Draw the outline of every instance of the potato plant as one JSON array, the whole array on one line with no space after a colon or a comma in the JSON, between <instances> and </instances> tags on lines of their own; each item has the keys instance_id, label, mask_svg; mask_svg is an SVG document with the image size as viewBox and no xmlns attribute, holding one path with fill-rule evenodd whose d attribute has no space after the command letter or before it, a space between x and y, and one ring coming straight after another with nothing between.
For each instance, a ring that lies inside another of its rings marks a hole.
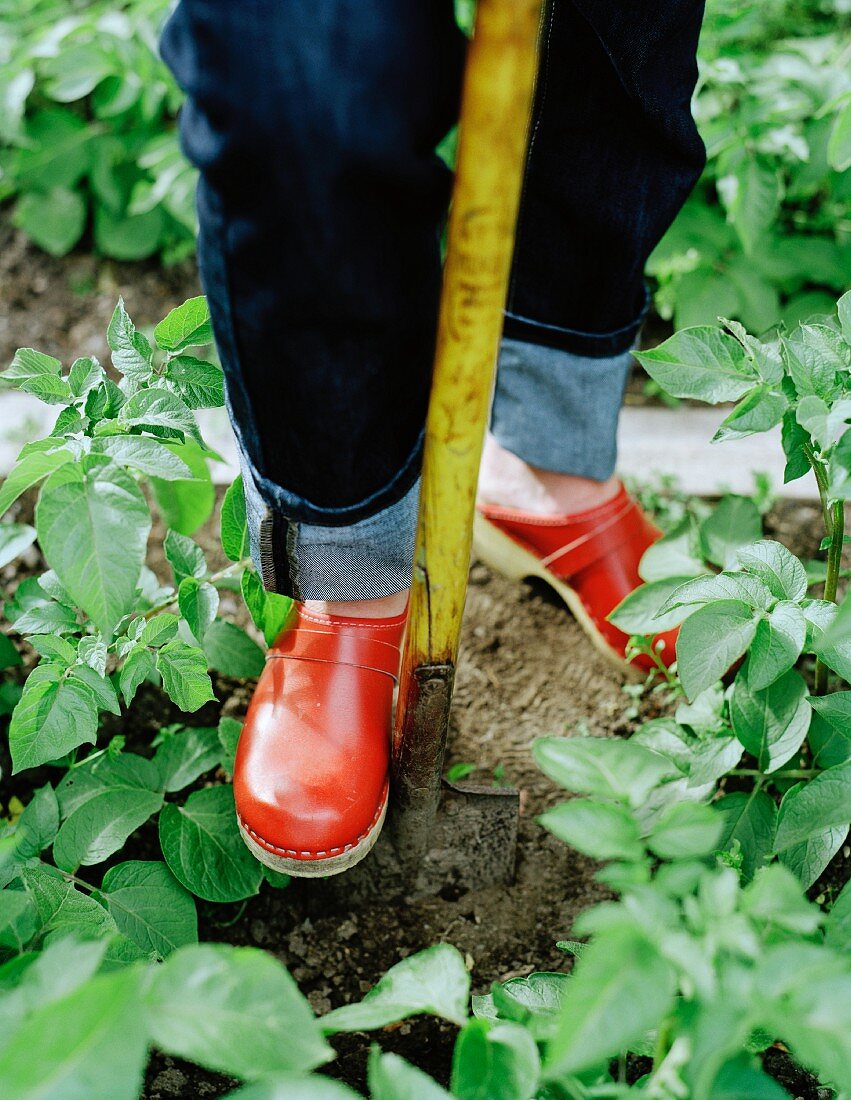
<instances>
[{"instance_id":1,"label":"potato plant","mask_svg":"<svg viewBox=\"0 0 851 1100\"><path fill-rule=\"evenodd\" d=\"M709 518L698 523L689 515L648 553L640 566L646 581L611 616L623 629L639 635L680 625L673 689L684 696L673 715L648 721L632 739L667 756L679 769L679 797L697 800L715 799L726 821L721 846L734 851L745 879L776 858L810 887L845 841L851 816L851 605L837 606L851 460L851 294L844 295L824 323L804 324L771 344L757 340L736 323L682 330L657 348L638 356L653 379L674 395L711 402L737 401L718 429L717 442L781 426L788 482L813 471L820 494L825 527L826 567L816 578L824 590L814 597L804 564L779 542L762 538L756 506L742 498L727 498ZM736 665L736 672L728 688L720 681Z\"/></svg>"},{"instance_id":2,"label":"potato plant","mask_svg":"<svg viewBox=\"0 0 851 1100\"><path fill-rule=\"evenodd\" d=\"M851 1073L850 889L828 891L829 913L804 896L847 836L851 805L849 733L851 641L847 612L837 606L851 435L851 296L844 296L834 316L767 345L736 326L686 330L643 358L650 375L679 396L738 403L719 429L718 440L782 425L790 480L813 468L824 500L827 563L818 577L779 543L763 538L760 508L745 497L726 497L716 508L689 508L642 562L645 583L614 612L615 622L638 635L682 623L676 665L663 682L672 713L644 724L629 740L545 738L534 749L541 768L575 797L544 813L540 823L562 841L604 865L597 876L617 897L582 914L563 949L577 958L573 973L533 973L470 999L470 976L460 952L443 943L395 964L364 999L317 1018L282 965L260 950L198 943L198 907L239 901L287 882L254 861L240 840L228 782L240 723L224 717L217 727L169 725L137 753L101 719L132 706L143 684L159 685L181 711L197 712L213 696L209 668L237 677L257 675L263 654L253 639L218 615L220 591L239 589L257 629L271 642L287 619L290 601L266 594L250 563L241 483L231 486L220 509L222 546L229 565L213 571L191 533L210 516L208 457L193 413L223 403L222 371L198 353L212 338L204 299L193 299L171 312L147 338L118 303L108 331L112 370L87 357L69 367L30 348L18 351L5 380L58 409L52 435L26 445L0 491L0 511L37 486L34 524L0 523L0 561L8 563L37 540L48 570L22 580L5 608L12 632L37 661L19 690L9 680L0 701L10 718L9 743L14 770L38 769L27 806L14 806L0 843L0 1047L5 1097L71 1096L136 1098L151 1047L248 1082L234 1097L347 1097L355 1093L315 1072L333 1057L327 1035L381 1029L420 1012L441 1016L458 1027L449 1092L404 1060L374 1048L369 1065L369 1094L379 1100L430 1097L560 1100L644 1095L666 1099L788 1095L762 1068L759 1054L779 1040L839 1098ZM172 579L163 585L146 564L153 507L168 526L162 542ZM132 835L153 822L162 858L134 859ZM8 668L23 661L18 647L4 634L0 658Z\"/></svg>"},{"instance_id":3,"label":"potato plant","mask_svg":"<svg viewBox=\"0 0 851 1100\"><path fill-rule=\"evenodd\" d=\"M654 301L659 312L680 327L712 322L719 314L737 319L759 335L783 320L789 325L828 309L836 294L846 289L851 257L851 77L845 58L850 24L847 5L836 0L818 4L789 0L764 1L709 0L699 50L700 77L694 100L694 114L708 153L708 165L696 190L650 260L648 271L658 282Z\"/></svg>"},{"instance_id":4,"label":"potato plant","mask_svg":"<svg viewBox=\"0 0 851 1100\"><path fill-rule=\"evenodd\" d=\"M70 4L61 0L5 0L0 5L0 201L14 199L13 221L39 246L54 255L64 255L77 244L89 228L96 252L120 260L135 260L159 253L169 262L194 252L194 172L179 151L174 119L183 96L157 54L157 35L170 5L164 0L95 0Z\"/></svg>"},{"instance_id":5,"label":"potato plant","mask_svg":"<svg viewBox=\"0 0 851 1100\"><path fill-rule=\"evenodd\" d=\"M239 480L224 498L221 517L222 544L232 564L212 573L201 548L186 532L209 518L213 493L194 410L223 404L223 379L220 367L191 353L212 339L206 302L198 297L175 309L153 331L153 345L133 324L120 300L108 328L112 372L90 357L76 360L66 372L57 360L31 349L20 349L3 377L12 385L58 408L51 436L26 444L0 491L0 512L5 512L24 491L39 485L34 524L0 524L1 561L9 561L36 540L49 568L20 582L4 610L11 627L37 659L15 701L10 698L9 748L15 773L39 767L39 790L5 832L0 943L6 956L47 945L56 934L112 935L107 958L161 958L197 937L196 897L215 904L240 900L257 892L263 880L285 886L286 878L265 873L240 841L229 784L200 785L202 775L230 772L240 723L224 717L216 728L168 726L159 732L150 757L126 750L122 736L104 738L101 717L131 706L142 683L159 684L180 711L192 713L214 698L208 667L234 677L256 677L263 665L263 650L243 630L217 616L221 588L241 588L258 629L274 636L291 606L287 599L265 595L248 559L244 501ZM80 868L98 867L122 849L129 836L151 819L156 819L162 860L118 862L97 880ZM150 500L170 527L162 542L173 580L162 585L146 564L152 517ZM5 634L0 658L6 667L22 663L19 651Z\"/></svg>"}]
</instances>

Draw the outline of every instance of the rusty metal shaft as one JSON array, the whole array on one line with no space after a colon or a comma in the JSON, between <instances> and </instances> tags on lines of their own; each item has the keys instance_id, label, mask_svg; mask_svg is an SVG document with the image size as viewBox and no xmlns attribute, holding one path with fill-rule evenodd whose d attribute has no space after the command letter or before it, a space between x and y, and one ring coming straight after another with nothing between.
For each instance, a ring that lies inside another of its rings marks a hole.
<instances>
[{"instance_id":1,"label":"rusty metal shaft","mask_svg":"<svg viewBox=\"0 0 851 1100\"><path fill-rule=\"evenodd\" d=\"M475 31L468 53L462 100L458 150L431 396L427 418L422 482L407 639L403 661L394 743L395 827L398 847L414 857L425 848L438 803L454 672L467 582L477 479L496 367L525 162L528 127L535 81L541 0L478 0Z\"/></svg>"}]
</instances>

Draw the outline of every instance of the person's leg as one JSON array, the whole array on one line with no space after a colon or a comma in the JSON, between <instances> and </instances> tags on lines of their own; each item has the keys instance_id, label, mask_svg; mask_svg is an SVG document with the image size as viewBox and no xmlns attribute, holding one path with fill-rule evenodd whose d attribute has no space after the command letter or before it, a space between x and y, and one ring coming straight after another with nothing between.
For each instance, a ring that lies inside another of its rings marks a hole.
<instances>
[{"instance_id":1,"label":"person's leg","mask_svg":"<svg viewBox=\"0 0 851 1100\"><path fill-rule=\"evenodd\" d=\"M627 5L611 0L549 0L544 20L541 62L492 422L480 483L480 499L542 513L567 513L586 509L615 496L615 432L633 346L646 308L643 269L648 256L674 218L702 170L706 156L689 108L697 74L696 53L704 0L661 0Z\"/></svg>"},{"instance_id":2,"label":"person's leg","mask_svg":"<svg viewBox=\"0 0 851 1100\"><path fill-rule=\"evenodd\" d=\"M182 0L163 33L162 53L188 95L180 120L184 149L199 169L199 262L227 381L228 402L241 453L255 559L268 589L363 615L383 614L409 583L422 432L430 378L440 281L439 236L449 194L450 174L433 150L456 115L465 40L454 24L451 0Z\"/></svg>"},{"instance_id":3,"label":"person's leg","mask_svg":"<svg viewBox=\"0 0 851 1100\"><path fill-rule=\"evenodd\" d=\"M549 0L545 17L540 70L491 426L480 482L475 548L482 559L511 577L541 577L560 594L600 652L623 668L629 639L609 621L610 612L641 582L640 563L645 551L661 535L614 477L617 421L631 357L646 304L643 270L647 257L677 213L703 168L705 153L689 110L697 72L695 59L703 0L662 0L626 5L613 0ZM642 654L637 661L646 669L675 658L673 633L655 638L655 655Z\"/></svg>"}]
</instances>

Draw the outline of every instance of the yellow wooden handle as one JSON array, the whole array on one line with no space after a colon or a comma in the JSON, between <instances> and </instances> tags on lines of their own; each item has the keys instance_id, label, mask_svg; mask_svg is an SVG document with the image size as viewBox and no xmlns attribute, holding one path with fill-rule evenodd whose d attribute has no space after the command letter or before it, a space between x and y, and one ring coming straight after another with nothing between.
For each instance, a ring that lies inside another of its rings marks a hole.
<instances>
[{"instance_id":1,"label":"yellow wooden handle","mask_svg":"<svg viewBox=\"0 0 851 1100\"><path fill-rule=\"evenodd\" d=\"M470 48L463 94L455 186L450 221L432 389L426 428L423 473L406 654L408 666L455 662L468 571L476 485L499 347L525 159L528 123L535 76L540 3L536 0L479 0L475 33Z\"/></svg>"},{"instance_id":2,"label":"yellow wooden handle","mask_svg":"<svg viewBox=\"0 0 851 1100\"><path fill-rule=\"evenodd\" d=\"M540 0L478 0L475 31L468 53L462 101L456 174L449 228L432 389L427 419L422 481L407 640L403 660L395 743L397 775L419 788L438 783L446 729L422 729L427 723L447 723L451 674L444 694L434 678L428 684L425 668L450 670L455 663L468 574L477 479L498 354L526 156L528 126L534 88L541 7ZM444 704L423 707L423 685L434 687L433 695L445 694Z\"/></svg>"}]
</instances>

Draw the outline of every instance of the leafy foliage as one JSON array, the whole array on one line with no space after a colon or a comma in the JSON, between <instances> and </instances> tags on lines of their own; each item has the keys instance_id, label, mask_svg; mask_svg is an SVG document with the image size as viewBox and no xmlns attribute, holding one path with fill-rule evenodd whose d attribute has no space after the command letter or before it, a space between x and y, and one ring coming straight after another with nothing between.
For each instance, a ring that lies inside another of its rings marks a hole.
<instances>
[{"instance_id":1,"label":"leafy foliage","mask_svg":"<svg viewBox=\"0 0 851 1100\"><path fill-rule=\"evenodd\" d=\"M97 0L69 5L58 0L8 0L0 9L0 200L15 198L14 220L39 246L56 256L69 252L90 228L95 250L118 260L137 260L160 252L168 262L190 254L194 248L194 172L179 151L174 121L182 95L157 53L157 35L170 7L167 0Z\"/></svg>"},{"instance_id":2,"label":"leafy foliage","mask_svg":"<svg viewBox=\"0 0 851 1100\"><path fill-rule=\"evenodd\" d=\"M694 114L708 151L708 165L696 190L649 261L648 270L658 283L654 301L659 312L679 327L714 323L718 315L734 318L760 334L783 321L790 327L813 315L829 312L834 295L846 289L851 256L847 227L851 203L851 77L843 60L849 26L847 5L831 0L822 4L803 4L796 0L773 0L769 3L708 0L699 53L700 77L694 101Z\"/></svg>"},{"instance_id":3,"label":"leafy foliage","mask_svg":"<svg viewBox=\"0 0 851 1100\"><path fill-rule=\"evenodd\" d=\"M186 486L191 497L210 486L206 451L193 410L223 402L222 372L215 364L194 356L187 375L188 352L212 339L206 303L198 297L173 310L154 330L154 344L135 327L120 300L107 331L113 370L109 373L95 359L78 359L66 372L57 360L31 349L20 349L4 376L11 384L60 408L50 437L27 444L0 491L4 511L27 488L39 486L34 525L0 524L0 546L7 560L36 542L49 568L20 582L5 611L13 631L32 649L35 660L10 716L9 745L15 772L46 764L60 770L59 780L38 790L19 818L9 821L0 840L0 958L30 957L62 936L111 937L107 962L161 959L197 939L196 896L215 903L240 900L258 892L265 875L239 839L231 788L224 783L182 793L223 768L231 772L239 722L223 718L220 728L176 726L161 730L149 754L126 751L121 735L107 740L101 728L102 714L121 715L146 680L160 685L180 710L194 713L215 697L208 668L212 664L231 675L256 675L259 648L240 628L217 619L219 587L244 588L244 574L251 573L240 482L227 493L226 542L240 552L226 568L212 573L202 548L186 533L170 528L163 543L174 584L161 585L147 566L147 542L152 525L151 500L159 502L157 483ZM164 859L114 861L133 834L156 821ZM261 631L284 619L291 602L273 597L249 605ZM227 643L215 661L204 648L212 628L226 628ZM6 666L21 662L17 650L5 635ZM207 521L211 508L197 513L197 499L190 510L193 524ZM161 511L171 520L174 498Z\"/></svg>"}]
</instances>

